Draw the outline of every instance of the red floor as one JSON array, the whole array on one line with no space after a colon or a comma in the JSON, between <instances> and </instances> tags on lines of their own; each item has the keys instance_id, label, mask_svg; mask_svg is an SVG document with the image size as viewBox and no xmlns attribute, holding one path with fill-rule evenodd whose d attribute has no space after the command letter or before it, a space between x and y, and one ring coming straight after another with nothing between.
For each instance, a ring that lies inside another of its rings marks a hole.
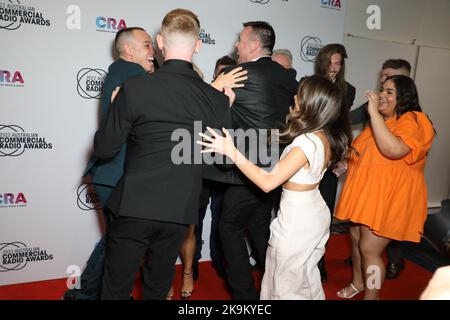
<instances>
[{"instance_id":1,"label":"red floor","mask_svg":"<svg viewBox=\"0 0 450 320\"><path fill-rule=\"evenodd\" d=\"M328 244L326 256L328 275L328 280L324 285L325 294L327 299L332 300L338 300L335 293L339 289L351 282L351 268L343 263L344 259L349 256L350 246L348 235L332 235ZM432 275L431 273L416 264L406 261L406 267L398 279L385 281L383 289L381 293L381 299L388 300L417 300L424 289ZM57 279L53 280L5 286L0 286L0 300L59 300L66 289L66 279ZM231 298L230 294L226 291L224 281L217 277L214 270L209 262L204 262L200 264L200 277L195 283L195 290L190 300L226 300ZM181 284L181 271L180 266L177 266L177 273L174 281L175 299L180 299L179 295ZM141 299L141 292L139 284L139 279L137 279L133 295L137 299ZM256 271L254 275L256 280L260 279L260 275Z\"/></svg>"}]
</instances>

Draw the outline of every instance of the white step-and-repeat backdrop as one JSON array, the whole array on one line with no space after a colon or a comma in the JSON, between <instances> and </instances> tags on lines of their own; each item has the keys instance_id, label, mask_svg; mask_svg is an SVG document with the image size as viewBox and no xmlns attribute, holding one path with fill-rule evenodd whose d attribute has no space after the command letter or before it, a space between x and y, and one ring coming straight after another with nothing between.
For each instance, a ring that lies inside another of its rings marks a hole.
<instances>
[{"instance_id":1,"label":"white step-and-repeat backdrop","mask_svg":"<svg viewBox=\"0 0 450 320\"><path fill-rule=\"evenodd\" d=\"M288 48L294 53L294 65L300 77L313 72L313 62L318 50L326 43L342 42L345 10L345 0L168 0L161 1L131 0L126 1L98 0L0 0L0 160L0 285L67 277L74 272L67 267L74 265L83 268L89 255L102 232L102 214L95 210L99 205L87 181L82 181L81 177L92 149L93 137L98 124L98 111L104 77L114 58L112 46L115 33L122 27L141 26L154 38L158 31L162 19L167 12L178 7L190 9L198 15L202 26L200 37L204 45L194 61L205 74L205 81L210 82L216 58L233 53L233 45L244 21L265 20L272 24L276 32L276 48ZM209 259L208 239L210 218L208 213L205 222L203 259Z\"/></svg>"}]
</instances>

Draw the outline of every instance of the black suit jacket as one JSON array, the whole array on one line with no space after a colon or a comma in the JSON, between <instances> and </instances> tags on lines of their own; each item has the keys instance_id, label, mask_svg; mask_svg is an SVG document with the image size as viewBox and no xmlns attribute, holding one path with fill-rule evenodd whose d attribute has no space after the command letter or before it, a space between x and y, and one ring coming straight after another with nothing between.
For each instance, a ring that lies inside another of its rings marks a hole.
<instances>
[{"instance_id":1,"label":"black suit jacket","mask_svg":"<svg viewBox=\"0 0 450 320\"><path fill-rule=\"evenodd\" d=\"M369 121L370 117L367 110L368 106L368 102L365 102L365 103L350 112L350 120L352 125L364 124L362 125L364 125Z\"/></svg>"},{"instance_id":2,"label":"black suit jacket","mask_svg":"<svg viewBox=\"0 0 450 320\"><path fill-rule=\"evenodd\" d=\"M198 132L194 132L194 121L202 121L202 125L197 129L203 131L206 125L216 128L229 127L230 123L229 104L227 97L200 79L190 63L180 60L169 60L155 73L134 78L125 82L95 136L94 151L99 158L111 158L119 151L122 144L127 142L127 150L124 174L110 196L107 206L117 215L184 224L194 224L198 221L197 216L202 174L201 147L194 142L199 139ZM176 164L181 155L185 163ZM186 149L180 151L182 143ZM199 164L192 164L195 159Z\"/></svg>"},{"instance_id":3,"label":"black suit jacket","mask_svg":"<svg viewBox=\"0 0 450 320\"><path fill-rule=\"evenodd\" d=\"M344 117L349 121L348 125L348 129L350 132L352 122L350 114L350 110L353 104L355 97L356 90L354 86L347 82L346 83L346 91L344 96L343 97L343 109L341 109L340 117ZM339 123L342 123L343 120L340 120Z\"/></svg>"},{"instance_id":4,"label":"black suit jacket","mask_svg":"<svg viewBox=\"0 0 450 320\"><path fill-rule=\"evenodd\" d=\"M243 63L238 65L248 71L248 79L244 82L245 86L241 88L234 89L236 96L236 100L231 108L232 126L233 129L266 129L281 128L285 123L285 119L291 105L293 107L293 98L298 87L298 83L293 72L284 68L276 62L272 61L270 57L263 57L256 61ZM216 166L209 166L205 172L205 177L209 179L234 184L241 184L249 182L239 170L225 170ZM263 154L267 149L267 145L266 141L262 141L259 145ZM225 73L237 67L237 66L224 68ZM247 143L245 152L248 156L249 147ZM260 159L257 159L260 166L267 167L261 164Z\"/></svg>"},{"instance_id":5,"label":"black suit jacket","mask_svg":"<svg viewBox=\"0 0 450 320\"><path fill-rule=\"evenodd\" d=\"M356 90L354 86L347 82L346 83L346 87L347 85L346 92L346 93L343 98L344 107L349 111L350 111L351 107L353 104L355 98Z\"/></svg>"}]
</instances>

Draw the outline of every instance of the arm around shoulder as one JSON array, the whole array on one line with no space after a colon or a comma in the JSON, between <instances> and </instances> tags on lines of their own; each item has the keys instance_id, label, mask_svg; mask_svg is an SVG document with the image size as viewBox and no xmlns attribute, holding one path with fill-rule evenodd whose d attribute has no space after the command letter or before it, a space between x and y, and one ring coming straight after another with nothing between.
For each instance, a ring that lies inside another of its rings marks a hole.
<instances>
[{"instance_id":1,"label":"arm around shoulder","mask_svg":"<svg viewBox=\"0 0 450 320\"><path fill-rule=\"evenodd\" d=\"M120 90L105 116L102 120L100 126L95 135L94 142L94 153L97 158L104 159L112 158L118 154L123 144L125 143L132 126L132 116L127 105L126 93L125 90Z\"/></svg>"}]
</instances>

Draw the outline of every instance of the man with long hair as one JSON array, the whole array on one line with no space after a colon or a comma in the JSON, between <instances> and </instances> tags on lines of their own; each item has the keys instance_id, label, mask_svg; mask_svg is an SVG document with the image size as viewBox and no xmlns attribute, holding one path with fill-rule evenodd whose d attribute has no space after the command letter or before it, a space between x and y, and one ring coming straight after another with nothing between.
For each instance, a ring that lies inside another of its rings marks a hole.
<instances>
[{"instance_id":1,"label":"man with long hair","mask_svg":"<svg viewBox=\"0 0 450 320\"><path fill-rule=\"evenodd\" d=\"M342 104L338 118L331 126L333 134L343 132L349 137L348 142L350 147L352 134L349 116L349 112L355 97L355 88L345 80L345 60L348 56L345 48L342 44L336 43L325 45L319 52L315 64L315 74L323 76L335 83L339 89L343 98ZM321 181L319 188L322 195L329 208L331 215L334 215L335 201L338 183L338 177L333 173L333 168L329 168ZM327 276L324 256L319 263L319 267L321 274L322 281L326 282Z\"/></svg>"}]
</instances>

